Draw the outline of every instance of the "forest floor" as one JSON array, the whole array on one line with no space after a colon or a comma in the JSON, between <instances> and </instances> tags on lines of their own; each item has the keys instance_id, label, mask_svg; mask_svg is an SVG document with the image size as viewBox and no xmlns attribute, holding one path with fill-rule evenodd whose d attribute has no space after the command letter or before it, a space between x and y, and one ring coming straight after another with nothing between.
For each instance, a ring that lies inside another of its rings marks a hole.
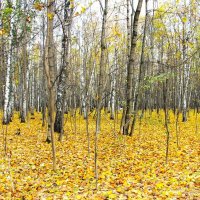
<instances>
[{"instance_id":1,"label":"forest floor","mask_svg":"<svg viewBox=\"0 0 200 200\"><path fill-rule=\"evenodd\" d=\"M65 134L61 143L56 140L57 172L52 172L51 145L45 142L46 136L46 127L42 127L41 113L35 113L35 119L30 119L26 124L20 124L17 113L11 125L1 127L0 150L0 200L21 199L21 200L38 199L85 199L89 200L102 199L141 199L145 200L158 199L187 199L200 200L200 116L196 117L191 111L189 120L185 123L179 122L179 129L178 133L179 143L179 149L177 147L174 117L170 113L170 138L168 164L165 160L166 142L166 135L163 114L159 116L155 113L150 114L146 113L141 123L141 127L137 124L133 137L122 136L118 133L120 120L116 123L110 120L108 115L103 114L102 119L102 128L98 138L98 187L97 191L94 176L94 140L95 120L90 116L89 123L90 145L90 152L88 155L88 142L85 121L79 116L76 118L68 117L65 123ZM17 128L21 128L21 134L16 136ZM7 135L6 140L6 155L5 152L5 135ZM197 121L199 126L195 126Z\"/></svg>"}]
</instances>

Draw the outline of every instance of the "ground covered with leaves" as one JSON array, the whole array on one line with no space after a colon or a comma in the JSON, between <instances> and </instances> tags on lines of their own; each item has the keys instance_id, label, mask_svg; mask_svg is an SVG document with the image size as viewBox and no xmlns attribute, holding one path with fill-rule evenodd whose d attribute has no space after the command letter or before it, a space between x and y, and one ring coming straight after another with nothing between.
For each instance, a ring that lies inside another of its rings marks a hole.
<instances>
[{"instance_id":1,"label":"ground covered with leaves","mask_svg":"<svg viewBox=\"0 0 200 200\"><path fill-rule=\"evenodd\" d=\"M96 182L94 178L94 140L95 120L91 114L89 121L90 147L90 153L88 153L88 141L85 122L80 116L74 117L66 116L65 129L65 134L62 142L56 141L57 171L52 172L51 145L45 142L46 136L46 127L42 127L41 113L35 113L34 119L29 118L27 123L21 125L16 113L13 121L10 125L1 127L0 158L0 199L66 199L138 199L200 199L200 127L198 128L200 117L196 117L191 111L189 120L185 123L179 122L178 132L179 148L177 148L177 138L174 118L171 113L169 125L170 131L169 157L167 165L165 160L166 142L166 135L163 115L147 112L141 122L141 127L138 122L133 137L122 136L119 132L119 128L120 120L110 121L108 115L103 114L102 119L102 128L98 140L98 187L96 191ZM20 135L15 134L20 127Z\"/></svg>"}]
</instances>

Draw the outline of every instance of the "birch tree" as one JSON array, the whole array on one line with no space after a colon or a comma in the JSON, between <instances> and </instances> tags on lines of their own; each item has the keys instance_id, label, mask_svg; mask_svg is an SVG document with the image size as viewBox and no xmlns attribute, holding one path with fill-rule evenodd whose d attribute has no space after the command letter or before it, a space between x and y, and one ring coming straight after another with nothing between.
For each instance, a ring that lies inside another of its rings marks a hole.
<instances>
[{"instance_id":1,"label":"birch tree","mask_svg":"<svg viewBox=\"0 0 200 200\"><path fill-rule=\"evenodd\" d=\"M28 75L28 55L27 46L28 40L27 23L27 17L25 13L26 13L27 9L27 1L25 0L23 2L24 6L23 11L23 17L24 15L22 24L23 30L23 42L21 58L22 60L22 72L21 76L22 84L22 98L21 102L22 102L21 106L20 115L21 121L22 123L26 122L27 110L27 105L28 101L27 100L28 96L27 93Z\"/></svg>"},{"instance_id":2,"label":"birch tree","mask_svg":"<svg viewBox=\"0 0 200 200\"><path fill-rule=\"evenodd\" d=\"M73 12L73 3L69 1L65 1L64 6L64 19L62 23L63 34L62 43L62 63L58 86L57 96L56 105L56 115L54 127L54 130L62 134L63 130L63 125L65 106L66 90L67 80L67 76L68 66L70 61L69 60L70 41L71 39L71 28Z\"/></svg>"},{"instance_id":3,"label":"birch tree","mask_svg":"<svg viewBox=\"0 0 200 200\"><path fill-rule=\"evenodd\" d=\"M13 88L12 86L13 66L12 59L13 45L12 40L13 42L13 34L12 36L13 30L13 21L12 6L13 6L12 2L8 0L6 3L7 3L7 7L10 11L4 14L8 17L8 27L9 35L7 49L7 56L6 62L2 63L6 66L3 67L6 67L6 74L4 98L4 102L3 117L3 124L9 124L10 120L11 122L12 106L12 102L11 102L13 99L11 95L13 95L12 88Z\"/></svg>"}]
</instances>

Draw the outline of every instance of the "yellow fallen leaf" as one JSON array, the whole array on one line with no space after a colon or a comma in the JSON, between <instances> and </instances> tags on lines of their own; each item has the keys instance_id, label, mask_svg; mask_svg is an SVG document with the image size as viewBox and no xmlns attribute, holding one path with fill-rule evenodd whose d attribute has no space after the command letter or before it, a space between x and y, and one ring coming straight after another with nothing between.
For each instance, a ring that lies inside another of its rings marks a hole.
<instances>
[{"instance_id":1,"label":"yellow fallen leaf","mask_svg":"<svg viewBox=\"0 0 200 200\"><path fill-rule=\"evenodd\" d=\"M162 189L164 186L164 184L160 182L161 183L157 183L156 185L156 189Z\"/></svg>"}]
</instances>

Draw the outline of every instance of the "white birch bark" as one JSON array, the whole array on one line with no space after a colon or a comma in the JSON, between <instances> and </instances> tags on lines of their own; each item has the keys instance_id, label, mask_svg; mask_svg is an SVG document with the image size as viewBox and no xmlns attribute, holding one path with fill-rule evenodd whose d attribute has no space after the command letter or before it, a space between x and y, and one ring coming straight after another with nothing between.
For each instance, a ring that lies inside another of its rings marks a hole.
<instances>
[{"instance_id":1,"label":"white birch bark","mask_svg":"<svg viewBox=\"0 0 200 200\"><path fill-rule=\"evenodd\" d=\"M28 68L28 59L27 42L27 25L26 18L24 18L23 21L23 26L24 36L23 40L22 55L22 104L20 116L21 118L21 123L25 123L26 122L27 110L27 95L28 77L28 73L29 75ZM28 1L24 0L24 11L26 11L27 2Z\"/></svg>"},{"instance_id":2,"label":"white birch bark","mask_svg":"<svg viewBox=\"0 0 200 200\"><path fill-rule=\"evenodd\" d=\"M115 104L116 98L115 100L116 96L116 78L117 62L117 49L115 49L114 64L112 69L111 78L111 94L110 105L111 111L110 115L110 119L114 119L115 113Z\"/></svg>"},{"instance_id":3,"label":"white birch bark","mask_svg":"<svg viewBox=\"0 0 200 200\"><path fill-rule=\"evenodd\" d=\"M10 120L11 122L12 107L13 109L14 100L12 97L14 94L12 89L13 85L12 84L13 74L14 70L12 66L12 54L13 50L12 43L13 34L12 36L13 22L13 15L11 15L10 18L10 33L8 41L8 48L7 61L6 78L5 88L4 99L3 117L3 124L9 124Z\"/></svg>"},{"instance_id":4,"label":"white birch bark","mask_svg":"<svg viewBox=\"0 0 200 200\"><path fill-rule=\"evenodd\" d=\"M80 70L80 79L81 97L82 107L83 111L84 119L86 119L86 100L85 91L86 87L84 74L84 70L86 70L84 66L84 65L85 64L81 65Z\"/></svg>"},{"instance_id":5,"label":"white birch bark","mask_svg":"<svg viewBox=\"0 0 200 200\"><path fill-rule=\"evenodd\" d=\"M86 90L86 62L87 58L84 58L84 59L81 64L80 69L80 85L81 97L82 109L84 117L85 120L86 118L87 113L86 108L86 103L87 99ZM85 49L83 54L86 55L87 53L86 51L85 53Z\"/></svg>"},{"instance_id":6,"label":"white birch bark","mask_svg":"<svg viewBox=\"0 0 200 200\"><path fill-rule=\"evenodd\" d=\"M8 55L7 64L6 79L5 89L4 100L4 105L3 120L3 124L8 124L9 122L8 117L9 119L8 105L9 105L10 89L11 83L10 85L10 80L11 66L11 62L10 64L11 56L9 52ZM11 46L10 44L9 47Z\"/></svg>"}]
</instances>

